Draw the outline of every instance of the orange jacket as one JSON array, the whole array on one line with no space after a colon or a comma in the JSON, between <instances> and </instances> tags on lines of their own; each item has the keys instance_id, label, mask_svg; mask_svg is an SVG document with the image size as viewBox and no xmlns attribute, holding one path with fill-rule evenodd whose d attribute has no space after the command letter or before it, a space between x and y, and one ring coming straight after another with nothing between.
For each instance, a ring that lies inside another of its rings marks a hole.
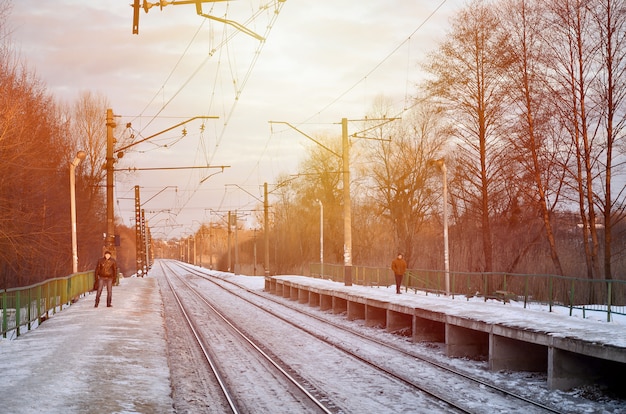
<instances>
[{"instance_id":1,"label":"orange jacket","mask_svg":"<svg viewBox=\"0 0 626 414\"><path fill-rule=\"evenodd\" d=\"M397 258L392 261L391 268L396 275L404 275L405 272L407 268L407 264L405 260L401 258Z\"/></svg>"}]
</instances>

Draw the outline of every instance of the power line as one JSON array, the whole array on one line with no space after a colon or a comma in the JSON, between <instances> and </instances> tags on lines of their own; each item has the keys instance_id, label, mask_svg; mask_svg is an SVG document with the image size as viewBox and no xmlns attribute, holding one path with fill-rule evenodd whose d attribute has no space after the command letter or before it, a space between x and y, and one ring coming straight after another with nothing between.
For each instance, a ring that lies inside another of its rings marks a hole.
<instances>
[{"instance_id":1,"label":"power line","mask_svg":"<svg viewBox=\"0 0 626 414\"><path fill-rule=\"evenodd\" d=\"M392 56L414 36L441 8L448 0L442 0L440 4L427 16L425 20L421 22L413 32L377 64L361 78L346 90L317 112L301 123L307 122L333 105L350 92L357 86L364 81L379 68Z\"/></svg>"}]
</instances>

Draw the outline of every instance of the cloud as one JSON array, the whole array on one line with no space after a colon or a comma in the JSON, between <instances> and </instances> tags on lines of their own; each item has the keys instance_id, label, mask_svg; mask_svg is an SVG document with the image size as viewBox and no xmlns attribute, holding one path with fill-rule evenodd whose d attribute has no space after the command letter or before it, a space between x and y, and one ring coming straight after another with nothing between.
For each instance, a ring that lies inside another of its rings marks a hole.
<instances>
[{"instance_id":1,"label":"cloud","mask_svg":"<svg viewBox=\"0 0 626 414\"><path fill-rule=\"evenodd\" d=\"M207 121L204 135L194 132L199 123L188 125L189 135L172 147L155 150L162 138L175 139L181 129L132 149L120 164L127 167L183 165L206 162L233 166L198 187L202 175L197 171L119 174L119 191L124 192L138 183L147 187L176 184L190 192L230 182L246 185L275 181L276 175L294 173L309 142L295 131L270 126L267 121L308 122L301 127L309 134L340 134L341 117L360 118L367 114L376 96L390 96L400 109L414 92L414 86L420 75L417 64L444 34L449 16L462 5L460 0L449 1L420 29L415 31L440 3L400 0L392 2L384 0L354 1L286 0L264 44L240 32L220 48L225 35L236 33L235 28L197 16L194 5L154 7L147 14L140 10L139 35L132 35L132 9L127 2L105 2L20 0L15 2L11 19L14 40L22 55L58 99L72 102L84 89L100 92L107 96L122 125L129 122L146 137L188 118L200 115L220 116L219 120ZM228 10L228 18L242 22L270 1L242 0L204 6L204 11L220 17ZM248 27L258 33L265 33L272 14L268 8ZM207 207L220 202L223 190L202 201ZM247 79L251 62L256 62Z\"/></svg>"}]
</instances>

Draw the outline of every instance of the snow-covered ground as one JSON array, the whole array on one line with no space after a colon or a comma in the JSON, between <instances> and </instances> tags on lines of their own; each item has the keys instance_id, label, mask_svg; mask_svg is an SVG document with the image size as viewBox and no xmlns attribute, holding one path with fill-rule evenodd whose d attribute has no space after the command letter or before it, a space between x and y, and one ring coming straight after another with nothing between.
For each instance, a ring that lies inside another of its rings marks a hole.
<instances>
[{"instance_id":1,"label":"snow-covered ground","mask_svg":"<svg viewBox=\"0 0 626 414\"><path fill-rule=\"evenodd\" d=\"M106 308L106 293L104 293L99 308L94 308L95 294L87 295L71 306L56 314L37 328L14 340L0 340L0 412L8 414L71 413L173 413L168 363L165 352L166 345L161 302L157 280L132 278L123 280L113 289L112 308Z\"/></svg>"},{"instance_id":2,"label":"snow-covered ground","mask_svg":"<svg viewBox=\"0 0 626 414\"><path fill-rule=\"evenodd\" d=\"M90 412L141 413L171 413L170 380L167 367L165 332L161 301L156 280L157 275L155 271L146 279L126 278L114 289L113 308L93 308L94 295L88 295L70 307L56 314L37 329L15 340L0 340L0 412L13 413L73 413ZM547 390L543 377L525 373L493 373L488 371L484 363L455 358L451 363L498 382L507 377L510 384L522 387L535 387L537 393L552 393L565 401L578 401L574 413L626 413L626 401L603 399L594 390L579 389L566 392ZM520 320L534 320L540 324L556 315L560 325L572 324L572 329L579 330L582 315L568 316L569 309L554 308L551 315L545 307L532 303L530 309L523 309L523 304L513 302L505 305L501 302L487 303L475 298L469 301L474 306L497 306L504 311L517 313ZM589 312L583 322L597 326L589 335L606 335L605 341L626 344L626 317L616 315L610 324L603 320L604 314ZM468 300L458 297L454 299L409 293L395 296L393 289L352 286L353 291L362 289L399 300L431 300L443 305L467 311ZM262 291L265 284L264 277L235 275L228 273L210 272L250 289ZM431 348L434 355L444 359L442 350L432 345L412 344L405 338L393 336L395 341L407 347L419 346L425 350ZM375 336L392 336L379 329L361 327L363 331ZM344 316L336 315L336 319L355 325L360 323L346 321ZM590 396L601 401L586 400L581 396Z\"/></svg>"},{"instance_id":3,"label":"snow-covered ground","mask_svg":"<svg viewBox=\"0 0 626 414\"><path fill-rule=\"evenodd\" d=\"M333 286L333 290L349 290L352 294L366 293L368 297L412 303L419 303L420 307L444 309L446 313L462 315L467 317L476 313L478 319L495 323L505 320L508 326L527 326L540 331L550 332L556 336L579 337L598 343L626 348L626 316L614 315L612 322L606 323L606 313L587 312L584 319L581 312L575 312L569 317L569 308L553 307L550 313L548 306L535 303L524 307L524 303L514 302L505 304L501 301L491 300L485 302L483 298L465 298L457 296L453 299L442 296L426 295L420 292L395 295L395 287L377 288L358 286L345 287L342 283L307 278L305 285L317 284L321 287ZM478 362L460 358L446 358L443 344L414 344L404 337L396 337L395 341L405 347L432 353L434 357L491 382L506 385L511 389L526 388L520 393L529 397L541 396L541 400L556 401L558 406L566 412L591 413L599 412L608 413L626 413L626 401L609 397L603 394L604 389L594 386L586 386L565 392L547 390L546 374L519 372L490 372L486 362ZM212 272L214 274L252 289L261 291L264 287L264 277L236 276L228 273ZM334 317L353 327L357 325L370 336L388 337L393 336L380 329L365 327L363 321L347 321L345 315L335 315ZM280 276L296 283L302 276ZM282 298L287 302L295 302Z\"/></svg>"}]
</instances>

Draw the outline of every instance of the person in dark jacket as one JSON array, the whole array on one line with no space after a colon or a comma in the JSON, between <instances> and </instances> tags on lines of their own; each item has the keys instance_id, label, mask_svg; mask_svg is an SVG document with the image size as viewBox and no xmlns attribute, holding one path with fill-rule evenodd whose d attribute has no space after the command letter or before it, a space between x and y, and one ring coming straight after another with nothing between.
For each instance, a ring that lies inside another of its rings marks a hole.
<instances>
[{"instance_id":1,"label":"person in dark jacket","mask_svg":"<svg viewBox=\"0 0 626 414\"><path fill-rule=\"evenodd\" d=\"M96 266L95 273L95 277L97 281L97 290L95 302L95 307L98 307L103 288L106 284L107 292L107 307L112 307L112 289L113 283L117 275L117 265L110 252L106 250L104 257L100 258Z\"/></svg>"},{"instance_id":2,"label":"person in dark jacket","mask_svg":"<svg viewBox=\"0 0 626 414\"><path fill-rule=\"evenodd\" d=\"M403 257L402 253L399 253L397 257L392 261L391 268L394 273L396 285L396 294L401 294L400 290L403 278L407 268L407 264Z\"/></svg>"}]
</instances>

